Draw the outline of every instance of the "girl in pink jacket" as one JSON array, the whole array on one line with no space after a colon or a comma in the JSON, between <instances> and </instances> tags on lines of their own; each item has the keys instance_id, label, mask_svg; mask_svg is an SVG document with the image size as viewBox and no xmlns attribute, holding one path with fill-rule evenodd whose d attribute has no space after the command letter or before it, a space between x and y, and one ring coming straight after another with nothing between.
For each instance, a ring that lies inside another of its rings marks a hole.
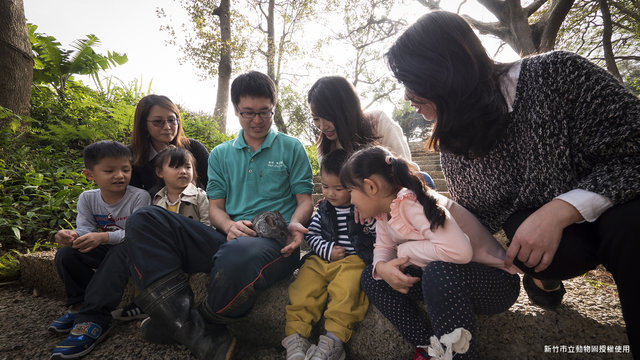
<instances>
[{"instance_id":1,"label":"girl in pink jacket","mask_svg":"<svg viewBox=\"0 0 640 360\"><path fill-rule=\"evenodd\" d=\"M352 155L343 168L340 175L341 182L351 193L351 201L358 209L362 217L376 217L376 238L373 263L363 271L361 279L362 288L372 302L394 325L406 339L416 347L415 359L428 359L425 349L431 336L441 336L461 327L473 333L475 329L475 314L494 314L507 310L518 298L520 281L515 268L507 268L504 263L505 251L495 239L472 214L461 206L425 186L420 174L401 158L394 158L386 148L374 147L361 150ZM469 351L456 357L462 359L474 359L474 340L472 336ZM416 301L426 303L430 322L426 322Z\"/></svg>"}]
</instances>

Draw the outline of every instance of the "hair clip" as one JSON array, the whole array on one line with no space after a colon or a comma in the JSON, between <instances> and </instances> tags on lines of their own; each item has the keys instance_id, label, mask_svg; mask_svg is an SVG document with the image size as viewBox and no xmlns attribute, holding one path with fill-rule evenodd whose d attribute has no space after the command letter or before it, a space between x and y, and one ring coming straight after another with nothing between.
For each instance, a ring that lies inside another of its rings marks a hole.
<instances>
[{"instance_id":1,"label":"hair clip","mask_svg":"<svg viewBox=\"0 0 640 360\"><path fill-rule=\"evenodd\" d=\"M393 156L388 155L387 157L386 155L385 162L389 165L391 165L392 157Z\"/></svg>"}]
</instances>

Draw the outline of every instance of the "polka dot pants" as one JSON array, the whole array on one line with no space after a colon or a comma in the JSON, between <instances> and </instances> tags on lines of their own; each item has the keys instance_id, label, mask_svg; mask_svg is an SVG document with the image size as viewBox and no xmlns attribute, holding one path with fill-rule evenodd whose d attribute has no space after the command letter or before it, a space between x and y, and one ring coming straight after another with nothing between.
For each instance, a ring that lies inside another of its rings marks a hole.
<instances>
[{"instance_id":1,"label":"polka dot pants","mask_svg":"<svg viewBox=\"0 0 640 360\"><path fill-rule=\"evenodd\" d=\"M361 281L362 288L371 301L379 310L399 331L405 339L415 346L428 345L431 335L439 337L450 332L459 327L467 329L475 336L475 314L496 314L507 310L516 300L519 294L520 280L517 275L478 263L458 264L436 261L428 264L424 270L414 267L408 267L404 273L421 278L410 290L408 294L403 294L392 289L385 281L372 279L372 264L365 268L362 274ZM475 338L472 338L470 350L465 354L458 354L455 359L475 359ZM423 302L427 304L428 315L419 307L418 302Z\"/></svg>"}]
</instances>

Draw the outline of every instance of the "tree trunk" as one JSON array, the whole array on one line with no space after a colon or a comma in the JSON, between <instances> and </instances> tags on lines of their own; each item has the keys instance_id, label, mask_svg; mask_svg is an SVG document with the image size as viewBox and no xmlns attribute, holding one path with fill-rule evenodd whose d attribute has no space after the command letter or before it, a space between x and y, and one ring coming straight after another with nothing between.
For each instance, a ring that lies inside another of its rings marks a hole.
<instances>
[{"instance_id":1,"label":"tree trunk","mask_svg":"<svg viewBox=\"0 0 640 360\"><path fill-rule=\"evenodd\" d=\"M30 105L31 89L33 78L33 61L22 0L0 0L0 106L10 109L17 115L26 116L30 115Z\"/></svg>"},{"instance_id":2,"label":"tree trunk","mask_svg":"<svg viewBox=\"0 0 640 360\"><path fill-rule=\"evenodd\" d=\"M275 0L269 0L267 23L267 74L275 83L278 88L278 82L275 71ZM274 121L279 132L287 133L287 128L284 122L279 104L276 104L276 107L274 117Z\"/></svg>"},{"instance_id":3,"label":"tree trunk","mask_svg":"<svg viewBox=\"0 0 640 360\"><path fill-rule=\"evenodd\" d=\"M614 56L611 39L613 31L612 26L611 14L609 8L607 0L599 0L603 22L603 26L602 43L605 60L608 71L621 82L623 81L620 73L617 66Z\"/></svg>"},{"instance_id":4,"label":"tree trunk","mask_svg":"<svg viewBox=\"0 0 640 360\"><path fill-rule=\"evenodd\" d=\"M530 3L527 7L523 8L520 1L514 0L503 1L497 0L478 0L478 2L488 9L498 19L498 23L484 23L467 16L464 17L482 34L490 34L499 38L509 45L519 56L524 56L553 50L558 31L572 6L575 0L538 0ZM535 23L530 18L540 7L550 1L552 2L548 11ZM438 3L426 1L427 5L431 8Z\"/></svg>"},{"instance_id":5,"label":"tree trunk","mask_svg":"<svg viewBox=\"0 0 640 360\"><path fill-rule=\"evenodd\" d=\"M229 96L230 80L232 71L231 56L231 52L230 5L230 0L221 0L219 7L214 10L214 15L218 16L220 20L220 27L222 50L220 55L220 59L218 67L218 81L216 103L214 110L214 116L218 119L219 131L226 133L226 124L229 100Z\"/></svg>"}]
</instances>

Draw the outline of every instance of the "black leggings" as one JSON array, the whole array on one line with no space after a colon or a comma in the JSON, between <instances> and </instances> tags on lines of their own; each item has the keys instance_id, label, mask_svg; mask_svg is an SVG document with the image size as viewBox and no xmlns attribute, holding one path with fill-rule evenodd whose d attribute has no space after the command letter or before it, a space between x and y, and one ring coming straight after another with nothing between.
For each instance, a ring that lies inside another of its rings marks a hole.
<instances>
[{"instance_id":1,"label":"black leggings","mask_svg":"<svg viewBox=\"0 0 640 360\"><path fill-rule=\"evenodd\" d=\"M414 346L428 345L430 336L435 335L439 338L461 326L473 334L468 353L456 355L456 359L475 359L475 314L495 314L505 311L516 301L519 294L520 282L518 275L508 273L502 270L477 263L458 264L436 261L428 264L423 271L415 267L408 267L405 272L412 276L420 277L421 281L415 284L406 295L392 289L385 281L372 279L372 265L365 268L361 278L362 288L371 301L388 320L398 329L402 336ZM427 305L428 319L425 318L417 303L423 301Z\"/></svg>"},{"instance_id":2,"label":"black leggings","mask_svg":"<svg viewBox=\"0 0 640 360\"><path fill-rule=\"evenodd\" d=\"M617 286L628 337L632 353L636 359L640 358L640 313L637 300L633 297L640 293L640 280L637 276L637 264L640 253L640 198L623 204L617 205L609 209L594 222L586 222L572 225L564 229L561 242L550 266L542 272L536 273L516 259L514 263L526 273L540 279L567 279L581 275L587 271L594 269L597 265L602 264L612 273ZM509 218L503 227L508 239L512 239L518 227L535 209L528 209L516 213Z\"/></svg>"}]
</instances>

